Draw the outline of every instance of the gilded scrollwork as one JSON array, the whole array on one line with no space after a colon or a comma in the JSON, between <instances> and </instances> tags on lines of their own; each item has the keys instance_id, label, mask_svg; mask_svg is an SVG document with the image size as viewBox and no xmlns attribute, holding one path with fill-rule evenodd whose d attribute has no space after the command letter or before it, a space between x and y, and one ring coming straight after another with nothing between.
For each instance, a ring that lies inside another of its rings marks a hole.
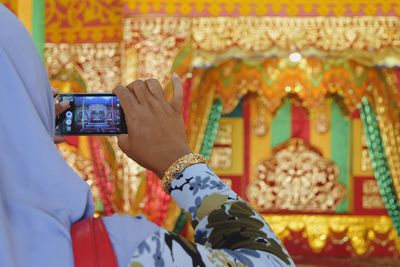
<instances>
[{"instance_id":1,"label":"gilded scrollwork","mask_svg":"<svg viewBox=\"0 0 400 267\"><path fill-rule=\"evenodd\" d=\"M209 162L210 166L215 169L220 170L226 170L231 168L232 164L232 148L230 147L214 147Z\"/></svg>"},{"instance_id":2,"label":"gilded scrollwork","mask_svg":"<svg viewBox=\"0 0 400 267\"><path fill-rule=\"evenodd\" d=\"M131 71L141 78L155 77L165 80L171 68L175 56L184 43L190 42L195 54L191 65L196 66L212 65L221 60L234 56L247 57L256 55L271 56L287 56L289 52L294 50L303 51L305 56L340 56L347 59L353 59L369 65L386 62L387 58L399 62L400 38L400 19L396 17L331 17L327 18L315 17L299 18L283 17L161 17L131 17L124 20L123 40L124 39L124 50L134 48L138 56L138 71ZM375 51L372 57L370 51Z\"/></svg>"},{"instance_id":3,"label":"gilded scrollwork","mask_svg":"<svg viewBox=\"0 0 400 267\"><path fill-rule=\"evenodd\" d=\"M309 246L315 254L326 248L328 242L335 245L348 244L354 253L353 254L360 256L365 256L372 252L374 245L383 246L390 246L393 251L399 250L400 246L400 241L392 224L389 217L385 216L351 216L329 215L280 215L275 214L271 215L264 215L264 217L269 223L271 227L281 240L285 240L293 233L297 233L302 232L302 236L307 239Z\"/></svg>"},{"instance_id":4,"label":"gilded scrollwork","mask_svg":"<svg viewBox=\"0 0 400 267\"><path fill-rule=\"evenodd\" d=\"M84 79L88 92L103 92L110 91L120 83L121 75L121 63L120 46L116 43L90 44L52 44L48 43L45 48L45 58L48 72L50 76L57 75L62 69L74 69L80 72L81 77Z\"/></svg>"},{"instance_id":5,"label":"gilded scrollwork","mask_svg":"<svg viewBox=\"0 0 400 267\"><path fill-rule=\"evenodd\" d=\"M260 211L283 210L318 212L334 211L345 197L345 187L338 182L339 171L338 167L331 161L322 157L321 153L307 144L301 139L294 138L274 149L272 158L260 163L257 167L257 173L255 179L247 186L247 196L252 204Z\"/></svg>"},{"instance_id":6,"label":"gilded scrollwork","mask_svg":"<svg viewBox=\"0 0 400 267\"><path fill-rule=\"evenodd\" d=\"M172 67L173 62L179 50L188 39L190 27L189 19L185 18L153 18L150 19L146 18L130 18L125 20L124 25L124 49L134 48L138 55L137 70L131 70L130 73L136 73L137 77L141 79L156 78L160 79L164 83L167 81Z\"/></svg>"}]
</instances>

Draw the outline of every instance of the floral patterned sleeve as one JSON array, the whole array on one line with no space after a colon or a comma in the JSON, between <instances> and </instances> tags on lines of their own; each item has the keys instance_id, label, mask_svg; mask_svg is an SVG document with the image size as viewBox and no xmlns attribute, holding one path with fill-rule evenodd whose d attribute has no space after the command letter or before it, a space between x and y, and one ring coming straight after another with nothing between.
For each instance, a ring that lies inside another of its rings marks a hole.
<instances>
[{"instance_id":1,"label":"floral patterned sleeve","mask_svg":"<svg viewBox=\"0 0 400 267\"><path fill-rule=\"evenodd\" d=\"M171 182L171 195L184 210L191 213L195 230L195 240L194 244L182 237L169 232L161 228L141 243L135 251L131 259L131 267L146 266L257 266L295 266L283 245L260 215L249 205L220 180L206 164L197 164L187 168Z\"/></svg>"}]
</instances>

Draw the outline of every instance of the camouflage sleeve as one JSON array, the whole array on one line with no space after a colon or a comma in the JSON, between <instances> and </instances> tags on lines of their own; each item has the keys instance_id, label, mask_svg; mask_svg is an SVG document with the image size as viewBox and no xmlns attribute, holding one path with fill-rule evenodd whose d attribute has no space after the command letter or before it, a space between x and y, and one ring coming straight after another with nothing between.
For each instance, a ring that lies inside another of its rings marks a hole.
<instances>
[{"instance_id":1,"label":"camouflage sleeve","mask_svg":"<svg viewBox=\"0 0 400 267\"><path fill-rule=\"evenodd\" d=\"M170 194L181 207L192 215L192 222L195 229L195 240L194 244L181 237L161 229L141 243L132 258L131 266L147 266L147 262L159 266L294 266L293 262L282 244L261 216L248 204L219 179L206 164L198 164L187 168L172 181Z\"/></svg>"}]
</instances>

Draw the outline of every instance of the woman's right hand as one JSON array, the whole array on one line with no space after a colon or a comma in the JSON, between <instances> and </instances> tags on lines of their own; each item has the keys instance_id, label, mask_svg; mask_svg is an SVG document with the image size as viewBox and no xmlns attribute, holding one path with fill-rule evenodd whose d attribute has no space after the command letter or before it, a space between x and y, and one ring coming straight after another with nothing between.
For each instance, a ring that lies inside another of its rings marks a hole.
<instances>
[{"instance_id":1,"label":"woman's right hand","mask_svg":"<svg viewBox=\"0 0 400 267\"><path fill-rule=\"evenodd\" d=\"M164 95L162 86L158 80L152 79L144 81L140 80L135 81L126 87L119 86L114 89L114 93L118 96L125 114L125 118L128 130L128 134L118 136L118 143L120 147L130 158L138 163L142 166L152 171L157 175L162 178L168 167L179 158L191 152L187 144L185 134L182 113L182 98L183 92L182 83L179 77L174 73L172 78L174 90L174 96L170 102L167 101Z\"/></svg>"}]
</instances>

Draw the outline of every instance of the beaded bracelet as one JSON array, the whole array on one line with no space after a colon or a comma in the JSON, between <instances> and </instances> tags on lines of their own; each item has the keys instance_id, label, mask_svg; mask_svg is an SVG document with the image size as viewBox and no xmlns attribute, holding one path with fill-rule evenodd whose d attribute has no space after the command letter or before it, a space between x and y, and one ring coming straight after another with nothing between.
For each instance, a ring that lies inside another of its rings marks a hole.
<instances>
[{"instance_id":1,"label":"beaded bracelet","mask_svg":"<svg viewBox=\"0 0 400 267\"><path fill-rule=\"evenodd\" d=\"M165 191L165 192L169 193L172 180L180 173L185 169L190 166L196 164L203 163L207 163L206 159L200 154L194 153L190 153L180 158L173 163L167 170L164 175L162 179L162 186Z\"/></svg>"}]
</instances>

